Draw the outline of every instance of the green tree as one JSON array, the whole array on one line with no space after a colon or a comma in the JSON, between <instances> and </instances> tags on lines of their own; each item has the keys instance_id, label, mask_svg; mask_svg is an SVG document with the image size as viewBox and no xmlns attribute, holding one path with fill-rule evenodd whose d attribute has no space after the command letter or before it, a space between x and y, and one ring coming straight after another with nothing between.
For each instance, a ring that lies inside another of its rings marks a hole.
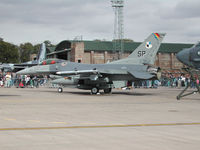
<instances>
[{"instance_id":1,"label":"green tree","mask_svg":"<svg viewBox=\"0 0 200 150\"><path fill-rule=\"evenodd\" d=\"M46 43L44 44L48 47L53 47L57 45L51 44L53 43L49 40L46 40L42 43Z\"/></svg>"},{"instance_id":2,"label":"green tree","mask_svg":"<svg viewBox=\"0 0 200 150\"><path fill-rule=\"evenodd\" d=\"M17 63L19 62L19 58L18 47L14 45L7 42L1 41L0 42L0 62L5 63Z\"/></svg>"},{"instance_id":3,"label":"green tree","mask_svg":"<svg viewBox=\"0 0 200 150\"><path fill-rule=\"evenodd\" d=\"M52 46L52 45L51 41L47 40L44 41L44 42L46 46Z\"/></svg>"},{"instance_id":4,"label":"green tree","mask_svg":"<svg viewBox=\"0 0 200 150\"><path fill-rule=\"evenodd\" d=\"M30 60L30 56L34 51L34 46L30 43L23 43L25 44L20 44L20 60L21 62L25 62Z\"/></svg>"},{"instance_id":5,"label":"green tree","mask_svg":"<svg viewBox=\"0 0 200 150\"><path fill-rule=\"evenodd\" d=\"M40 49L41 44L37 44L35 45L34 46L34 51L33 49L32 54L38 54L38 53Z\"/></svg>"}]
</instances>

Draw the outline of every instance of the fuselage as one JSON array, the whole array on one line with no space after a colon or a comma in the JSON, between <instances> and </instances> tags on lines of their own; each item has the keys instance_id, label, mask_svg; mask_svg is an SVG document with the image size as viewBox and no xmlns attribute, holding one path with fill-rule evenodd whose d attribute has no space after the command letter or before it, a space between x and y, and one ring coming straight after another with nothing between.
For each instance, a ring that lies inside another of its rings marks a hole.
<instances>
[{"instance_id":1,"label":"fuselage","mask_svg":"<svg viewBox=\"0 0 200 150\"><path fill-rule=\"evenodd\" d=\"M192 68L199 69L200 69L200 43L197 44L190 48L186 49L184 49L178 53L176 57L177 57L178 60L187 66Z\"/></svg>"},{"instance_id":2,"label":"fuselage","mask_svg":"<svg viewBox=\"0 0 200 150\"><path fill-rule=\"evenodd\" d=\"M97 70L103 75L109 78L109 80L113 81L118 80L129 80L133 81L135 80L134 76L129 73L129 71L138 72L147 72L148 65L142 65L124 64L87 64L83 64L71 62L62 62L64 63L60 63L52 65L44 66L45 69L49 70L49 72L55 73L59 71L59 72L66 71L72 71ZM43 70L41 65L40 71L41 70ZM62 75L65 76L67 75Z\"/></svg>"}]
</instances>

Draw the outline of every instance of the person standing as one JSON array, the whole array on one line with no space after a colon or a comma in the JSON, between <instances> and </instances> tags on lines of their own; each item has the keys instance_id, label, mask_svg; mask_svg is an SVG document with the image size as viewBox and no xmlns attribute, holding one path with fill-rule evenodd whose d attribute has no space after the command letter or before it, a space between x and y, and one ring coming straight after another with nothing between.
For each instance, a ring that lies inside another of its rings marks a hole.
<instances>
[{"instance_id":1,"label":"person standing","mask_svg":"<svg viewBox=\"0 0 200 150\"><path fill-rule=\"evenodd\" d=\"M8 89L11 85L11 76L10 72L7 72L6 77L6 86Z\"/></svg>"},{"instance_id":2,"label":"person standing","mask_svg":"<svg viewBox=\"0 0 200 150\"><path fill-rule=\"evenodd\" d=\"M199 85L199 80L197 76L196 83L198 87Z\"/></svg>"},{"instance_id":3,"label":"person standing","mask_svg":"<svg viewBox=\"0 0 200 150\"><path fill-rule=\"evenodd\" d=\"M0 87L3 87L3 77L0 73Z\"/></svg>"}]
</instances>

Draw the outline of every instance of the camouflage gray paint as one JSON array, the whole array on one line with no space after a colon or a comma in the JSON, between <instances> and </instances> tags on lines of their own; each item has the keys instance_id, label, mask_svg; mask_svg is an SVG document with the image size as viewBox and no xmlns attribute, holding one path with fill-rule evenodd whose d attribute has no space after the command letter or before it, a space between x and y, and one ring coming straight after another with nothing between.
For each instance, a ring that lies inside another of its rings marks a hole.
<instances>
[{"instance_id":1,"label":"camouflage gray paint","mask_svg":"<svg viewBox=\"0 0 200 150\"><path fill-rule=\"evenodd\" d=\"M151 79L156 79L159 72L159 68L154 68L149 65L154 63L156 54L163 39L166 34L158 33L153 33L130 55L126 58L120 60L105 64L83 64L71 62L64 62L51 65L38 66L30 67L17 73L20 74L52 74L61 76L68 77L68 79L57 79L54 83L59 82L63 85L67 84L72 85L73 83L77 85L78 88L85 89L91 89L92 93L96 93L100 89L104 89L106 93L111 91L112 86L113 88L114 81L127 81L131 82L135 81ZM63 84L62 81L63 80Z\"/></svg>"}]
</instances>

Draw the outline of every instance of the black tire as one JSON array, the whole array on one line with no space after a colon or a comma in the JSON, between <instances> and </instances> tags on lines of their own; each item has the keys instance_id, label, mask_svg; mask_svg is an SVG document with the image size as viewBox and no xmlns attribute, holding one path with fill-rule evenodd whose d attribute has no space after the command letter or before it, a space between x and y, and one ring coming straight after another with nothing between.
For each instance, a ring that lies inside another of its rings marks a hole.
<instances>
[{"instance_id":1,"label":"black tire","mask_svg":"<svg viewBox=\"0 0 200 150\"><path fill-rule=\"evenodd\" d=\"M59 93L62 93L63 92L63 88L61 87L59 87L58 90Z\"/></svg>"},{"instance_id":2,"label":"black tire","mask_svg":"<svg viewBox=\"0 0 200 150\"><path fill-rule=\"evenodd\" d=\"M104 89L104 93L109 94L111 93L112 89L113 88L107 88L109 89Z\"/></svg>"},{"instance_id":3,"label":"black tire","mask_svg":"<svg viewBox=\"0 0 200 150\"><path fill-rule=\"evenodd\" d=\"M97 94L99 91L100 90L96 87L93 87L91 90L92 95L93 94Z\"/></svg>"}]
</instances>

